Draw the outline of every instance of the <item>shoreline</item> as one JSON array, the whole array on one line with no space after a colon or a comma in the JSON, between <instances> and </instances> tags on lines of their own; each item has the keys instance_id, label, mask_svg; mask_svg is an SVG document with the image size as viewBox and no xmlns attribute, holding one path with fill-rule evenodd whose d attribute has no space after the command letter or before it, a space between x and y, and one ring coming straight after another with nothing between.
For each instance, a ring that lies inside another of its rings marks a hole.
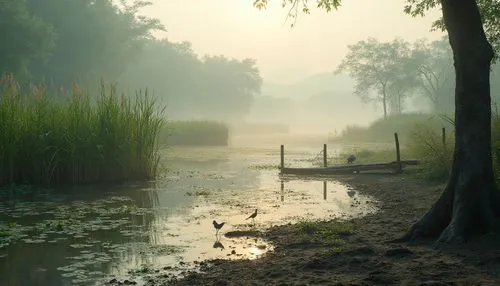
<instances>
[{"instance_id":1,"label":"shoreline","mask_svg":"<svg viewBox=\"0 0 500 286\"><path fill-rule=\"evenodd\" d=\"M334 176L339 182L347 184L363 194L372 196L378 202L379 212L347 221L353 228L352 234L341 236L346 245L339 251L331 251L331 246L325 245L297 244L298 230L295 225L286 225L276 226L259 233L259 237L264 238L274 245L274 250L255 260L213 260L200 263L202 272L190 272L183 278L172 277L164 278L160 276L150 280L146 285L384 285L500 285L500 234L491 234L479 237L459 247L442 247L438 249L432 249L432 241L420 241L416 243L387 243L391 240L403 235L430 207L440 195L443 185L425 182L405 175L377 174L360 174L362 175ZM329 222L318 222L319 226Z\"/></svg>"}]
</instances>

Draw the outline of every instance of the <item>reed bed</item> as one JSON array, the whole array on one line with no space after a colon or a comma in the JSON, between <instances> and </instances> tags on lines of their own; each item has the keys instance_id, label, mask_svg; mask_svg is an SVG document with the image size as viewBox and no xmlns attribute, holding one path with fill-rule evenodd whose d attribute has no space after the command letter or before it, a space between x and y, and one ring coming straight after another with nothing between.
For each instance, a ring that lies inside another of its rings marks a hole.
<instances>
[{"instance_id":1,"label":"reed bed","mask_svg":"<svg viewBox=\"0 0 500 286\"><path fill-rule=\"evenodd\" d=\"M134 100L122 94L117 94L115 85L106 85L101 82L97 96L93 96L74 85L71 91L62 91L56 95L47 93L43 85L33 86L26 92L21 89L13 77L3 76L0 80L0 185L15 183L24 183L40 185L58 185L100 183L148 179L155 177L159 160L159 152L158 135L164 122L161 110L155 109L155 100L146 92L137 92Z\"/></svg>"}]
</instances>

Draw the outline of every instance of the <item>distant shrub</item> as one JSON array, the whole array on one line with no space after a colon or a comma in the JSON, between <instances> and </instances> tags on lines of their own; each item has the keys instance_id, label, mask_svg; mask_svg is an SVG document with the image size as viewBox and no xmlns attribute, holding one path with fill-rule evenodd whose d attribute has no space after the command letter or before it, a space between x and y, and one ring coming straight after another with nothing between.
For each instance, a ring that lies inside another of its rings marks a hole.
<instances>
[{"instance_id":1,"label":"distant shrub","mask_svg":"<svg viewBox=\"0 0 500 286\"><path fill-rule=\"evenodd\" d=\"M160 140L161 143L171 146L227 146L229 139L229 128L224 123L212 121L168 121L163 129L161 133Z\"/></svg>"}]
</instances>

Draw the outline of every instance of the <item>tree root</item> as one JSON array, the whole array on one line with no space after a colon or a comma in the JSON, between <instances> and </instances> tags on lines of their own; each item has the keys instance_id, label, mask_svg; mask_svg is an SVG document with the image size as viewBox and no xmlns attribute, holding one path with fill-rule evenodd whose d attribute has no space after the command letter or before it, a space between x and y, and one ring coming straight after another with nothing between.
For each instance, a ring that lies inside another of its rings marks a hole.
<instances>
[{"instance_id":1,"label":"tree root","mask_svg":"<svg viewBox=\"0 0 500 286\"><path fill-rule=\"evenodd\" d=\"M390 243L414 242L420 239L433 238L437 238L434 244L435 247L448 244L462 244L471 236L475 234L484 233L492 231L500 231L500 193L493 182L485 182L478 180L476 176L466 177L461 177L459 183L457 173L453 174L441 196L428 212L418 221L413 225L409 231L402 236L388 242ZM471 193L470 189L477 190Z\"/></svg>"}]
</instances>

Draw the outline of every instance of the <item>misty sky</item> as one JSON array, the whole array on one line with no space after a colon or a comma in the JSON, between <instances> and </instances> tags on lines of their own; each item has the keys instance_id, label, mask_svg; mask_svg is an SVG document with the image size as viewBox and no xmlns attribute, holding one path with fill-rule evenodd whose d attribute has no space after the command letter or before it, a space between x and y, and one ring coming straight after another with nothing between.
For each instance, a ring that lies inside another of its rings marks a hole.
<instances>
[{"instance_id":1,"label":"misty sky","mask_svg":"<svg viewBox=\"0 0 500 286\"><path fill-rule=\"evenodd\" d=\"M300 15L294 28L290 27L290 20L285 22L287 11L281 7L282 0L271 0L271 4L266 11L260 11L253 7L253 0L153 0L154 6L145 11L148 15L159 18L169 31L164 36L173 42L190 41L198 54L221 54L239 59L249 57L257 59L261 73L265 80L283 83L293 82L314 74L333 71L347 52L347 46L370 36L375 37L383 41L389 41L398 36L410 41L424 37L435 40L444 34L430 31L431 22L440 16L440 10L431 11L425 18L413 18L403 12L404 0L345 0L340 10L329 13L314 9L311 15Z\"/></svg>"}]
</instances>

